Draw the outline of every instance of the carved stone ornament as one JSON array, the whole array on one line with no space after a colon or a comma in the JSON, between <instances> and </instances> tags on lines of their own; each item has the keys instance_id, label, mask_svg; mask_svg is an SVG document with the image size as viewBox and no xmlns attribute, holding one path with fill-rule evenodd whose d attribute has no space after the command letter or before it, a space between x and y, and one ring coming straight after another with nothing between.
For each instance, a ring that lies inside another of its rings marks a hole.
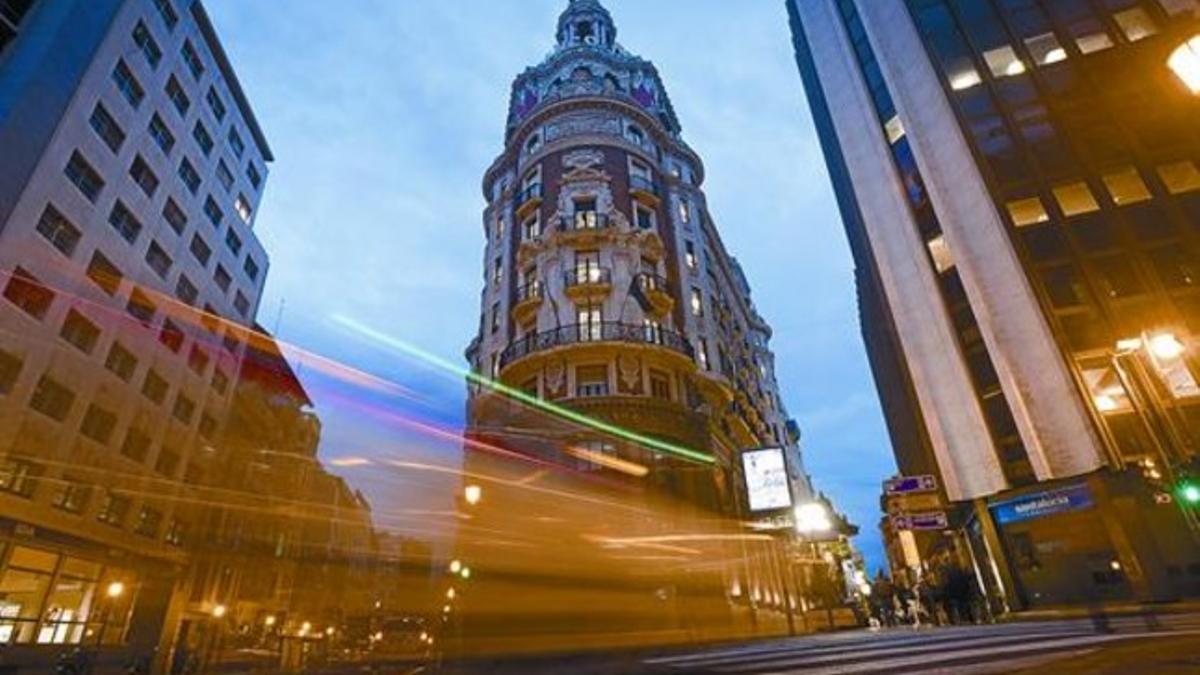
<instances>
[{"instance_id":1,"label":"carved stone ornament","mask_svg":"<svg viewBox=\"0 0 1200 675\"><path fill-rule=\"evenodd\" d=\"M559 396L564 393L566 381L566 370L565 363L559 361L550 363L546 368L545 373L545 385L549 393L553 396Z\"/></svg>"},{"instance_id":2,"label":"carved stone ornament","mask_svg":"<svg viewBox=\"0 0 1200 675\"><path fill-rule=\"evenodd\" d=\"M604 159L604 154L602 150L596 149L581 149L564 154L562 158L562 163L565 168L569 170L575 170L592 169L603 165Z\"/></svg>"},{"instance_id":3,"label":"carved stone ornament","mask_svg":"<svg viewBox=\"0 0 1200 675\"><path fill-rule=\"evenodd\" d=\"M637 359L624 355L618 356L617 365L622 387L626 391L634 393L638 393L640 389L640 365Z\"/></svg>"}]
</instances>

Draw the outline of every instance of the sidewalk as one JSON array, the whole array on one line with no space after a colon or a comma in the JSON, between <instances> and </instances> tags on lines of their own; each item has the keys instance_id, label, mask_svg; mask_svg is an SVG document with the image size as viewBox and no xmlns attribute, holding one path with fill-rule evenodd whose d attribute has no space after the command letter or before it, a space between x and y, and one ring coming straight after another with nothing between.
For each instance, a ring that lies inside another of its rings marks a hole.
<instances>
[{"instance_id":1,"label":"sidewalk","mask_svg":"<svg viewBox=\"0 0 1200 675\"><path fill-rule=\"evenodd\" d=\"M1087 618L1097 615L1103 615L1111 617L1130 616L1143 616L1149 614L1185 614L1200 613L1200 601L1183 601L1156 603L1108 603L1090 606L1077 606L1018 611L999 618L997 622L1058 620L1062 619Z\"/></svg>"}]
</instances>

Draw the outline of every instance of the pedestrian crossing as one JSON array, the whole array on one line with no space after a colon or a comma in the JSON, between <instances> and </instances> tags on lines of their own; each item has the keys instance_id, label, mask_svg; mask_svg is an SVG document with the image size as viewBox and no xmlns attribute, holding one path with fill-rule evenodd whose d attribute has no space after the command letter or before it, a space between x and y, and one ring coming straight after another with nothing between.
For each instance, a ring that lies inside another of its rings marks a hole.
<instances>
[{"instance_id":1,"label":"pedestrian crossing","mask_svg":"<svg viewBox=\"0 0 1200 675\"><path fill-rule=\"evenodd\" d=\"M1036 667L1057 660L1083 655L1124 640L1165 636L1195 635L1200 640L1200 614L1121 617L1098 623L1087 619L919 629L905 628L838 633L756 643L648 659L645 664L658 672L686 675L714 674L805 675L846 675L899 672L908 675L983 675Z\"/></svg>"}]
</instances>

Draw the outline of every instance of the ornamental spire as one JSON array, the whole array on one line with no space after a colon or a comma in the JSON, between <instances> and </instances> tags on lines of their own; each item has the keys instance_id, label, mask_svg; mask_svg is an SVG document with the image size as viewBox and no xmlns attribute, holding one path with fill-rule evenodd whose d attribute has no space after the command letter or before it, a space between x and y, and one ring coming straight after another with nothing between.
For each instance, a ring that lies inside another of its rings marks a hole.
<instances>
[{"instance_id":1,"label":"ornamental spire","mask_svg":"<svg viewBox=\"0 0 1200 675\"><path fill-rule=\"evenodd\" d=\"M603 46L611 49L615 45L617 31L611 15L598 0L570 0L568 6L560 16L557 29L557 39L560 47L565 48L580 46Z\"/></svg>"}]
</instances>

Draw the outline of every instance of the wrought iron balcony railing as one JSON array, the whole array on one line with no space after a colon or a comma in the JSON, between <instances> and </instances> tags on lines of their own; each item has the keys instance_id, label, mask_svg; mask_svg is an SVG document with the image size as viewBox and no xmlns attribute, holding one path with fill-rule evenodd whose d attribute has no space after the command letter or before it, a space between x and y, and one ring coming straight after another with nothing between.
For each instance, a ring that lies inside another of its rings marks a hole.
<instances>
[{"instance_id":1,"label":"wrought iron balcony railing","mask_svg":"<svg viewBox=\"0 0 1200 675\"><path fill-rule=\"evenodd\" d=\"M522 285L518 287L516 301L519 304L528 301L535 301L543 299L543 286L541 282L536 280Z\"/></svg>"},{"instance_id":2,"label":"wrought iron balcony railing","mask_svg":"<svg viewBox=\"0 0 1200 675\"><path fill-rule=\"evenodd\" d=\"M593 211L582 211L567 217L563 217L561 221L561 227L564 232L597 230L609 227L609 221L606 215Z\"/></svg>"},{"instance_id":3,"label":"wrought iron balcony railing","mask_svg":"<svg viewBox=\"0 0 1200 675\"><path fill-rule=\"evenodd\" d=\"M630 179L630 190L634 192L639 192L651 195L657 198L661 198L661 190L659 184L655 181L646 177L638 175L632 175Z\"/></svg>"},{"instance_id":4,"label":"wrought iron balcony railing","mask_svg":"<svg viewBox=\"0 0 1200 675\"><path fill-rule=\"evenodd\" d=\"M574 287L588 285L610 285L612 280L611 270L607 268L596 266L582 266L569 271L565 275L565 283L566 287Z\"/></svg>"},{"instance_id":5,"label":"wrought iron balcony railing","mask_svg":"<svg viewBox=\"0 0 1200 675\"><path fill-rule=\"evenodd\" d=\"M531 201L543 198L543 186L540 182L527 187L517 194L515 201L516 208L519 210Z\"/></svg>"},{"instance_id":6,"label":"wrought iron balcony railing","mask_svg":"<svg viewBox=\"0 0 1200 675\"><path fill-rule=\"evenodd\" d=\"M500 364L502 368L531 354L563 346L593 342L614 342L656 345L672 350L694 360L695 356L693 346L679 333L655 326L636 325L613 322L590 323L565 325L552 330L529 334L513 342L501 353Z\"/></svg>"},{"instance_id":7,"label":"wrought iron balcony railing","mask_svg":"<svg viewBox=\"0 0 1200 675\"><path fill-rule=\"evenodd\" d=\"M637 282L640 288L644 292L659 292L669 294L670 290L669 283L666 278L656 274L646 273L640 273L637 277Z\"/></svg>"}]
</instances>

